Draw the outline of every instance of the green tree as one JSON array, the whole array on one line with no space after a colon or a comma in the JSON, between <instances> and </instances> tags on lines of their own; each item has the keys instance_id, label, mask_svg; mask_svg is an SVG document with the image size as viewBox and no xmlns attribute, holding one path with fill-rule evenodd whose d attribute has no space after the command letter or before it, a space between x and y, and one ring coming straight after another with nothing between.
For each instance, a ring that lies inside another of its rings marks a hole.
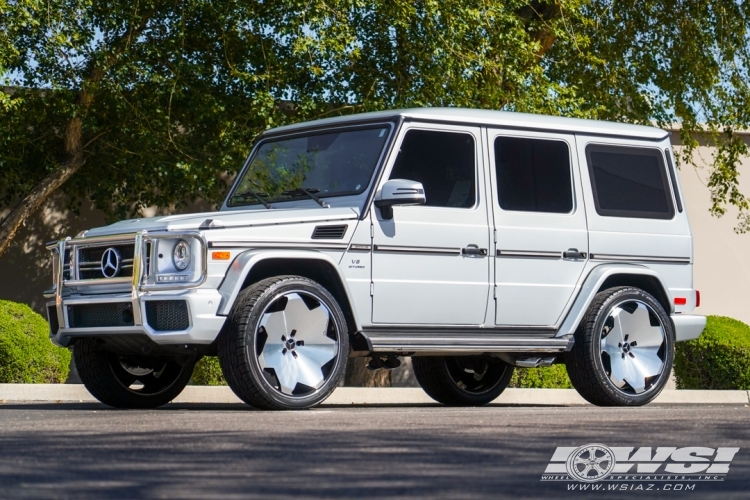
<instances>
[{"instance_id":1,"label":"green tree","mask_svg":"<svg viewBox=\"0 0 750 500\"><path fill-rule=\"evenodd\" d=\"M0 257L24 221L63 185L73 209L86 197L115 219L152 205L166 207L200 198L217 202L227 189L224 179L236 172L258 133L273 125L333 115L404 106L465 106L616 120L637 123L682 124L683 161L690 161L697 131L707 133L718 145L709 178L714 214L722 215L729 203L740 208L739 231L748 230L748 201L740 191L737 166L747 147L733 132L750 124L748 89L750 3L731 0L649 0L634 2L595 0L492 1L488 0L319 0L218 1L196 0L78 1L0 0L0 72L5 90L0 95L0 203L13 208L0 223Z\"/></svg>"}]
</instances>

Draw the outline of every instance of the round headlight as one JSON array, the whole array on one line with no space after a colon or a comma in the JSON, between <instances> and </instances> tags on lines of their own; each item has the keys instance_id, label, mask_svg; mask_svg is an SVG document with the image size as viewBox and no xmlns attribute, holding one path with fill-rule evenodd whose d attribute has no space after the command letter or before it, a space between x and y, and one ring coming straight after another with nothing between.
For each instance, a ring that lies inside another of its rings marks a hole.
<instances>
[{"instance_id":1,"label":"round headlight","mask_svg":"<svg viewBox=\"0 0 750 500\"><path fill-rule=\"evenodd\" d=\"M190 247L188 243L184 240L179 240L175 246L173 252L173 264L177 270L182 271L186 269L190 264L191 257L190 254Z\"/></svg>"}]
</instances>

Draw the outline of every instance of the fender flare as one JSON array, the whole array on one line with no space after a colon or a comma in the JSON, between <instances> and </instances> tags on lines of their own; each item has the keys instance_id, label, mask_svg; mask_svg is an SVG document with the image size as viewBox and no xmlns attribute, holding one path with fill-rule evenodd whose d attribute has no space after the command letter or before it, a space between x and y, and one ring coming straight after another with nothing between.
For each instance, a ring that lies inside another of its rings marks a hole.
<instances>
[{"instance_id":1,"label":"fender flare","mask_svg":"<svg viewBox=\"0 0 750 500\"><path fill-rule=\"evenodd\" d=\"M216 314L220 316L228 316L235 301L243 286L245 280L254 266L262 261L271 259L308 260L317 260L329 264L335 271L341 284L358 331L360 326L352 297L347 282L342 274L336 261L332 257L320 252L311 250L259 249L257 250L249 250L238 255L234 260L227 271L224 279L218 289L222 298Z\"/></svg>"},{"instance_id":2,"label":"fender flare","mask_svg":"<svg viewBox=\"0 0 750 500\"><path fill-rule=\"evenodd\" d=\"M560 337L574 334L579 324L600 288L609 277L619 274L645 276L654 278L662 288L666 297L670 299L670 306L666 313L671 316L674 312L674 307L671 303L671 294L658 273L652 269L641 265L633 264L601 264L592 269L581 285L579 291L562 324L556 336Z\"/></svg>"}]
</instances>

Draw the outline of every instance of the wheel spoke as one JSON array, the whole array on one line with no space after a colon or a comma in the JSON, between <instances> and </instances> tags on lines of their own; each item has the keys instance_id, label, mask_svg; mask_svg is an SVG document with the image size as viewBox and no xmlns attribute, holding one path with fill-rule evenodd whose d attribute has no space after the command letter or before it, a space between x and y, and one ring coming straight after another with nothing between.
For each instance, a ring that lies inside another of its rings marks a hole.
<instances>
[{"instance_id":1,"label":"wheel spoke","mask_svg":"<svg viewBox=\"0 0 750 500\"><path fill-rule=\"evenodd\" d=\"M643 347L659 347L663 341L663 332L661 326L652 326L648 309L644 305L639 303L635 311L631 314L624 310L618 315L623 332L628 335L628 342L637 342L637 345Z\"/></svg>"},{"instance_id":2,"label":"wheel spoke","mask_svg":"<svg viewBox=\"0 0 750 500\"><path fill-rule=\"evenodd\" d=\"M304 341L306 345L311 344L325 344L334 345L335 341L326 336L329 319L329 312L324 306L320 305L311 309L299 295L295 293L287 295L288 301L285 309L283 312L286 322L287 333L296 330L295 339Z\"/></svg>"},{"instance_id":3,"label":"wheel spoke","mask_svg":"<svg viewBox=\"0 0 750 500\"><path fill-rule=\"evenodd\" d=\"M627 370L626 360L622 358L618 350L617 355L610 358L610 362L611 372L610 379L617 387L621 389L624 387L629 374Z\"/></svg>"},{"instance_id":4,"label":"wheel spoke","mask_svg":"<svg viewBox=\"0 0 750 500\"><path fill-rule=\"evenodd\" d=\"M283 311L277 311L279 312L266 313L263 317L260 326L264 327L268 336L267 342L281 342L281 336L288 334L290 331L287 327L286 318Z\"/></svg>"},{"instance_id":5,"label":"wheel spoke","mask_svg":"<svg viewBox=\"0 0 750 500\"><path fill-rule=\"evenodd\" d=\"M614 325L607 336L601 340L601 349L608 352L611 356L615 349L619 352L620 347L619 346L624 340L624 334L619 317L623 310L617 308L610 313L614 320Z\"/></svg>"},{"instance_id":6,"label":"wheel spoke","mask_svg":"<svg viewBox=\"0 0 750 500\"><path fill-rule=\"evenodd\" d=\"M268 349L268 344L260 356L259 360L263 368L273 368L279 383L281 392L286 394L291 395L297 384L296 371L293 361L292 356L287 356L283 354L281 349Z\"/></svg>"},{"instance_id":7,"label":"wheel spoke","mask_svg":"<svg viewBox=\"0 0 750 500\"><path fill-rule=\"evenodd\" d=\"M300 356L302 356L315 362L320 368L335 357L337 349L335 343L328 345L306 345L297 347L296 350Z\"/></svg>"},{"instance_id":8,"label":"wheel spoke","mask_svg":"<svg viewBox=\"0 0 750 500\"><path fill-rule=\"evenodd\" d=\"M634 380L629 382L637 394L645 390L646 379L660 374L663 369L663 362L657 355L658 348L652 347L645 347L643 348L634 348L633 353L634 357L629 359L629 363L632 367L632 371Z\"/></svg>"}]
</instances>

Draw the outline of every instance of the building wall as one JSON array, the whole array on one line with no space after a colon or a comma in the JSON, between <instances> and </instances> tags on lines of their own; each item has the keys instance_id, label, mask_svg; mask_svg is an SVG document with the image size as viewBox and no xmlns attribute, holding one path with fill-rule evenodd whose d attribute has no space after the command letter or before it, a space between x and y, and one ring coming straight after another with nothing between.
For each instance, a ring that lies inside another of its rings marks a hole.
<instances>
[{"instance_id":1,"label":"building wall","mask_svg":"<svg viewBox=\"0 0 750 500\"><path fill-rule=\"evenodd\" d=\"M698 169L683 165L679 174L694 237L695 261L695 287L701 291L702 304L698 311L703 314L715 314L733 317L750 324L750 234L738 235L733 230L736 224L736 211L731 210L722 218L712 217L708 211L710 204L706 180L708 176L708 168ZM75 234L81 230L103 225L106 221L100 212L84 206L78 216L64 209L64 194L60 194L49 201L43 210L29 220L5 255L0 260L0 298L29 304L42 314L44 307L43 291L51 285L51 274L48 253L44 247L45 242ZM746 159L740 169L744 192L750 194L750 159ZM696 153L696 159L704 166L711 162L712 148L704 145ZM195 206L185 211L200 211L207 207ZM672 134L676 148L680 148L677 134ZM7 211L0 210L0 219Z\"/></svg>"},{"instance_id":2,"label":"building wall","mask_svg":"<svg viewBox=\"0 0 750 500\"><path fill-rule=\"evenodd\" d=\"M731 209L721 218L714 217L709 213L710 203L710 194L707 187L708 167L711 163L714 149L703 144L695 154L695 161L704 168L696 168L685 165L681 166L679 173L680 182L684 195L694 240L694 287L701 292L701 306L695 311L700 314L729 316L750 324L750 234L737 234L733 231L737 224L737 209ZM750 158L745 158L740 168L740 185L745 195L750 196ZM676 132L672 139L676 150L680 148ZM750 138L745 136L746 141Z\"/></svg>"}]
</instances>

